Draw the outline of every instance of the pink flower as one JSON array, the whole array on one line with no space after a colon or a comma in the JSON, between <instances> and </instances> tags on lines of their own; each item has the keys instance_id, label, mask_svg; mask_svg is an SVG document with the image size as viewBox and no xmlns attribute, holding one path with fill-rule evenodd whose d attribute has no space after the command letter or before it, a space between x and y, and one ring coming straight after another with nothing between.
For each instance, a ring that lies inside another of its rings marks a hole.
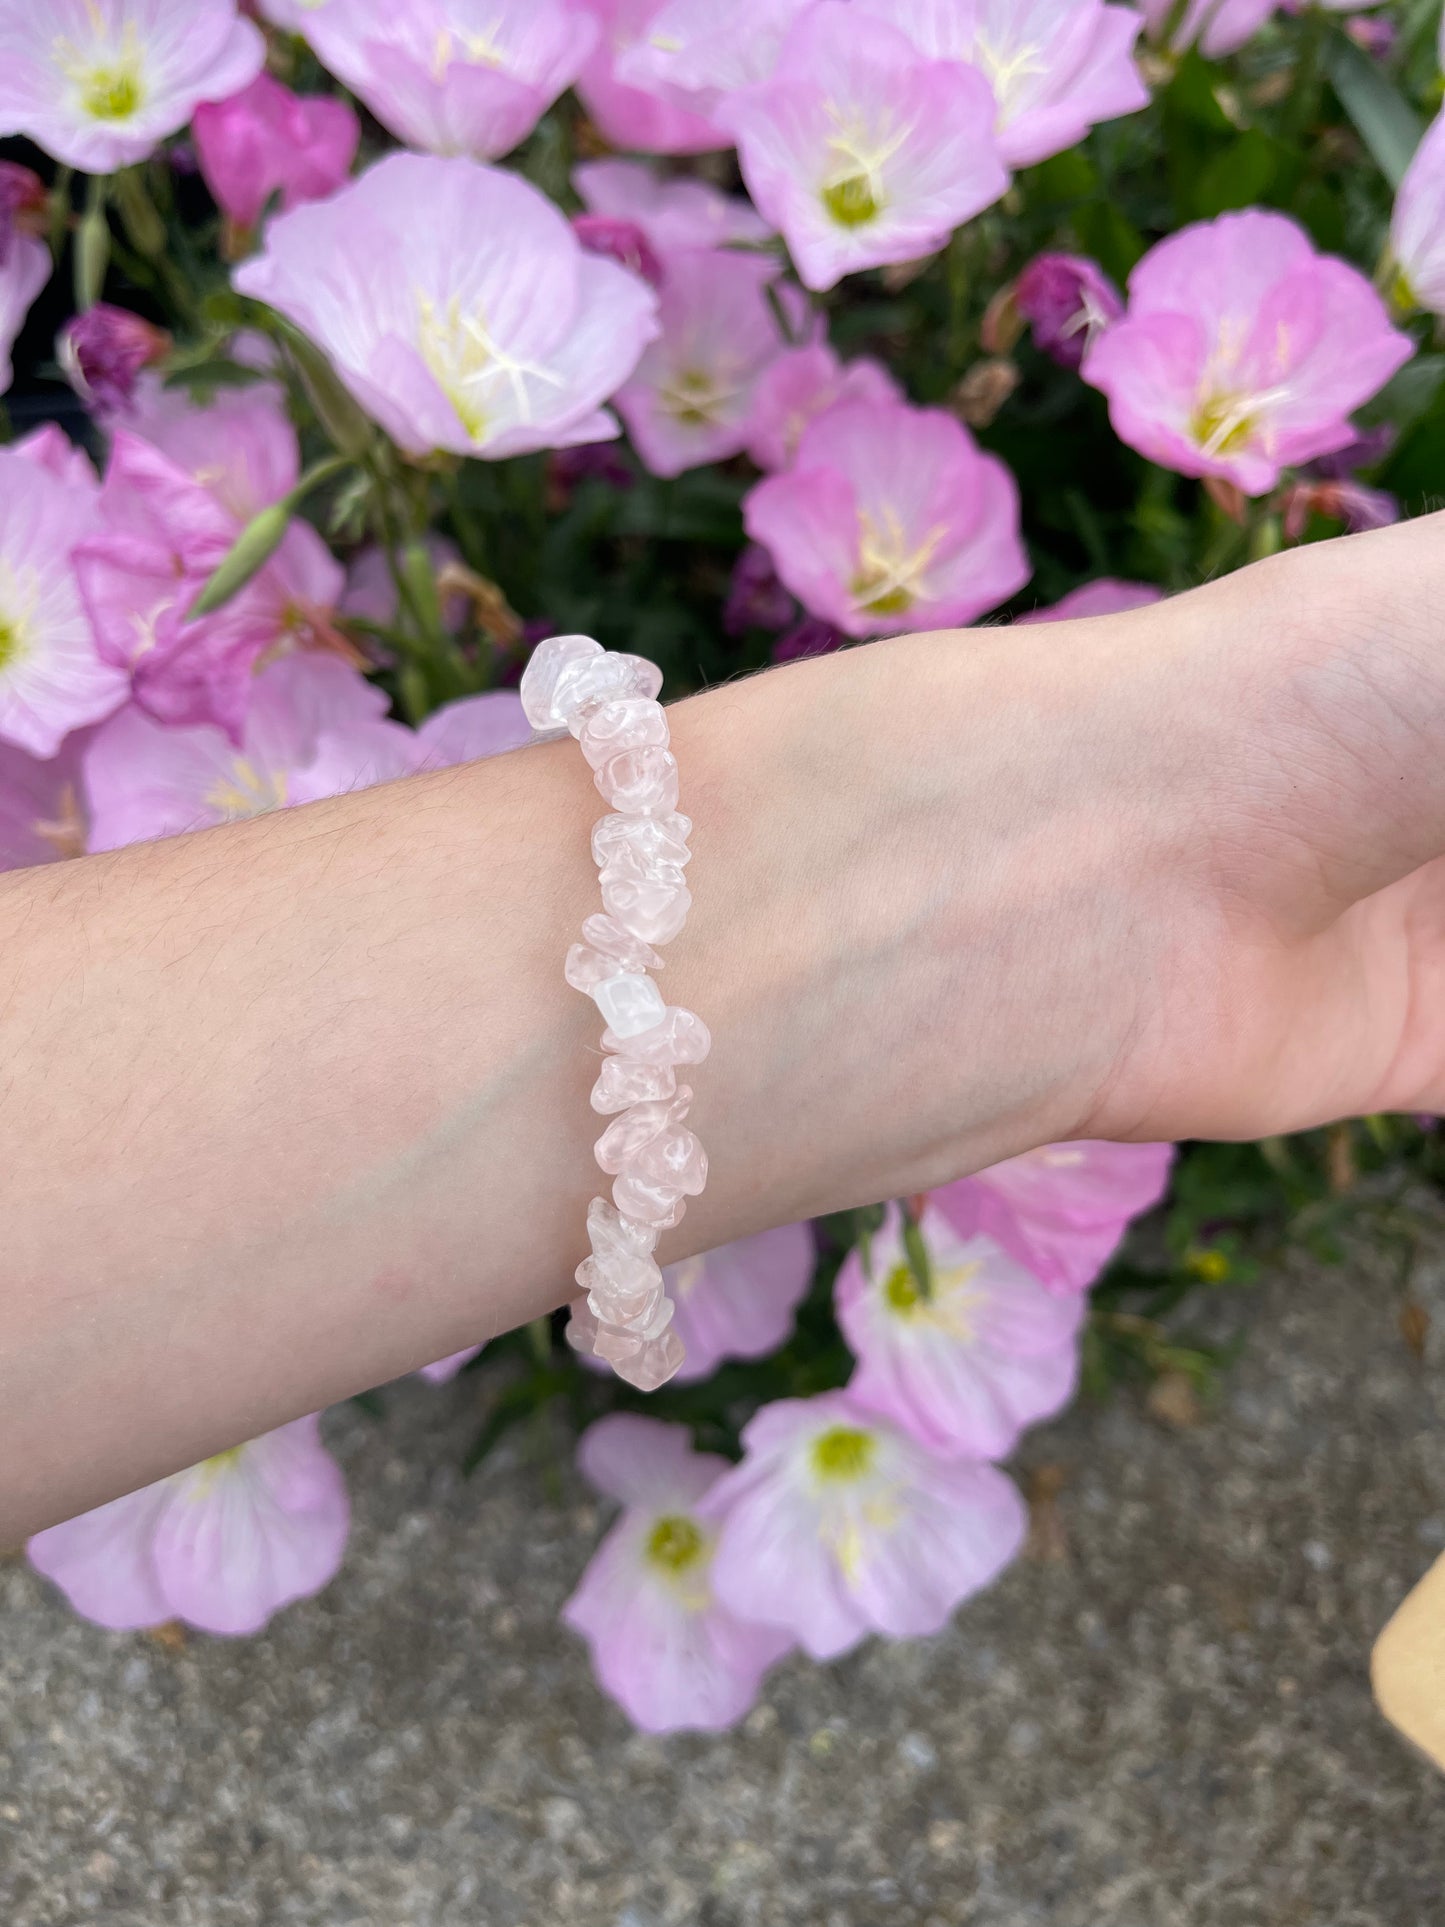
<instances>
[{"instance_id":1,"label":"pink flower","mask_svg":"<svg viewBox=\"0 0 1445 1927\"><path fill-rule=\"evenodd\" d=\"M1283 526L1287 540L1298 541L1303 534L1312 513L1338 521L1351 533L1388 526L1400 519L1400 503L1392 494L1348 478L1303 481L1289 488L1284 505Z\"/></svg>"},{"instance_id":2,"label":"pink flower","mask_svg":"<svg viewBox=\"0 0 1445 1927\"><path fill-rule=\"evenodd\" d=\"M658 92L626 83L617 69L630 48L648 32L663 0L583 0L602 32L578 79L576 89L595 127L613 147L662 154L691 154L726 147L729 139L710 120L661 96Z\"/></svg>"},{"instance_id":3,"label":"pink flower","mask_svg":"<svg viewBox=\"0 0 1445 1927\"><path fill-rule=\"evenodd\" d=\"M664 257L677 249L724 246L736 242L762 242L772 234L768 226L744 198L724 194L704 181L693 179L665 179L644 163L619 159L604 159L581 163L573 169L572 183L590 214L636 226L656 253Z\"/></svg>"},{"instance_id":4,"label":"pink flower","mask_svg":"<svg viewBox=\"0 0 1445 1927\"><path fill-rule=\"evenodd\" d=\"M76 546L75 568L99 653L105 661L129 673L134 699L159 722L220 725L239 744L253 668L260 655L307 640L320 630L343 587L342 573L314 529L298 519L292 523L276 553L246 587L217 613L194 620L188 615L194 600L252 515L293 485L298 457L295 435L267 387L223 392L211 408L200 410L181 396L141 385L134 417L157 441L143 439L129 427L115 432L100 501L103 526Z\"/></svg>"},{"instance_id":5,"label":"pink flower","mask_svg":"<svg viewBox=\"0 0 1445 1927\"><path fill-rule=\"evenodd\" d=\"M1169 1144L1118 1144L1096 1141L1081 1141L1041 1147L930 1193L931 1202L962 1238L989 1237L1052 1291L1081 1293L1091 1285L1116 1250L1130 1221L1157 1203L1165 1193L1175 1148Z\"/></svg>"},{"instance_id":6,"label":"pink flower","mask_svg":"<svg viewBox=\"0 0 1445 1927\"><path fill-rule=\"evenodd\" d=\"M134 705L126 707L97 729L83 752L83 768L92 821L91 848L101 850L248 818L268 811L358 789L409 773L417 753L410 731L384 719L387 696L336 658L310 652L278 658L252 679L240 746L215 726L163 727Z\"/></svg>"},{"instance_id":7,"label":"pink flower","mask_svg":"<svg viewBox=\"0 0 1445 1927\"><path fill-rule=\"evenodd\" d=\"M257 224L272 195L279 193L283 209L330 194L348 177L361 132L355 112L345 101L329 96L301 97L264 73L227 100L198 106L192 120L192 135L204 181L224 214L242 229Z\"/></svg>"},{"instance_id":8,"label":"pink flower","mask_svg":"<svg viewBox=\"0 0 1445 1927\"><path fill-rule=\"evenodd\" d=\"M0 395L8 389L13 377L11 351L31 304L49 279L52 264L49 249L40 241L22 233L12 233L0 264Z\"/></svg>"},{"instance_id":9,"label":"pink flower","mask_svg":"<svg viewBox=\"0 0 1445 1927\"><path fill-rule=\"evenodd\" d=\"M775 664L798 660L831 652L845 645L848 638L833 626L813 617L806 617L777 639L772 651L772 659Z\"/></svg>"},{"instance_id":10,"label":"pink flower","mask_svg":"<svg viewBox=\"0 0 1445 1927\"><path fill-rule=\"evenodd\" d=\"M1007 187L1007 174L990 131L995 105L986 80L971 66L925 58L900 31L839 0L816 0L790 28L772 78L729 97L718 110L718 121L736 138L743 175L759 211L784 235L804 284L826 290L851 271L933 253L954 229L999 197Z\"/></svg>"},{"instance_id":11,"label":"pink flower","mask_svg":"<svg viewBox=\"0 0 1445 1927\"><path fill-rule=\"evenodd\" d=\"M1253 496L1268 492L1284 469L1339 447L1353 438L1349 413L1375 393L1414 351L1410 339L1390 326L1383 304L1363 275L1341 260L1317 254L1302 229L1281 214L1251 209L1185 228L1156 245L1130 275L1127 313L1092 344L1083 366L1084 378L1107 394L1115 432L1146 457L1186 475L1223 477Z\"/></svg>"},{"instance_id":12,"label":"pink flower","mask_svg":"<svg viewBox=\"0 0 1445 1927\"><path fill-rule=\"evenodd\" d=\"M995 135L1003 158L1012 168L1028 167L1079 142L1093 125L1145 108L1150 98L1133 59L1133 49L1144 21L1134 9L1091 0L926 0L860 0L867 10L901 29L930 58L971 63L988 79L996 104Z\"/></svg>"},{"instance_id":13,"label":"pink flower","mask_svg":"<svg viewBox=\"0 0 1445 1927\"><path fill-rule=\"evenodd\" d=\"M804 432L792 469L761 481L743 502L746 532L771 552L781 578L810 611L854 637L967 623L1013 594L1028 578L1030 569L1019 537L1017 489L1004 463L979 451L967 430L949 414L897 404L846 403L831 409Z\"/></svg>"},{"instance_id":14,"label":"pink flower","mask_svg":"<svg viewBox=\"0 0 1445 1927\"><path fill-rule=\"evenodd\" d=\"M9 744L0 743L0 871L31 867L85 853L87 836L79 773L79 747L85 738L83 732L68 737L55 756L41 760Z\"/></svg>"},{"instance_id":15,"label":"pink flower","mask_svg":"<svg viewBox=\"0 0 1445 1927\"><path fill-rule=\"evenodd\" d=\"M728 1468L724 1458L692 1452L685 1429L620 1412L596 1421L579 1442L578 1463L586 1478L625 1509L594 1555L561 1617L586 1640L599 1681L635 1724L648 1732L724 1728L741 1718L754 1701L764 1672L793 1644L787 1633L746 1622L717 1601L710 1576L716 1543L716 1520L703 1514L702 1502Z\"/></svg>"},{"instance_id":16,"label":"pink flower","mask_svg":"<svg viewBox=\"0 0 1445 1927\"><path fill-rule=\"evenodd\" d=\"M706 1514L721 1523L713 1574L717 1595L738 1616L786 1630L816 1659L833 1659L873 1631L900 1639L936 1633L962 1601L992 1581L1019 1551L1025 1532L1025 1508L1012 1482L992 1465L938 1457L841 1391L774 1403L760 1410L742 1431L746 1457L707 1494Z\"/></svg>"},{"instance_id":17,"label":"pink flower","mask_svg":"<svg viewBox=\"0 0 1445 1927\"><path fill-rule=\"evenodd\" d=\"M170 349L170 336L138 315L100 301L66 323L57 340L57 359L75 391L99 417L105 418L125 409L133 399L141 370L163 359Z\"/></svg>"},{"instance_id":18,"label":"pink flower","mask_svg":"<svg viewBox=\"0 0 1445 1927\"><path fill-rule=\"evenodd\" d=\"M44 182L33 170L13 161L0 160L0 269L8 264L12 245L17 232L37 239L44 238L49 222L49 193Z\"/></svg>"},{"instance_id":19,"label":"pink flower","mask_svg":"<svg viewBox=\"0 0 1445 1927\"><path fill-rule=\"evenodd\" d=\"M1113 283L1094 262L1085 257L1051 253L1038 256L1026 266L1015 285L1014 300L1021 315L1030 325L1036 346L1062 367L1078 369L1091 343L1124 312L1123 300Z\"/></svg>"},{"instance_id":20,"label":"pink flower","mask_svg":"<svg viewBox=\"0 0 1445 1927\"><path fill-rule=\"evenodd\" d=\"M64 431L55 422L46 422L10 445L10 452L30 460L57 480L67 484L80 493L94 495L99 483L93 464L84 450L74 445Z\"/></svg>"},{"instance_id":21,"label":"pink flower","mask_svg":"<svg viewBox=\"0 0 1445 1927\"><path fill-rule=\"evenodd\" d=\"M728 94L767 78L775 66L788 28L812 0L733 0L723 9L713 0L662 0L642 33L620 55L616 64L619 79L675 102L680 108L710 114Z\"/></svg>"},{"instance_id":22,"label":"pink flower","mask_svg":"<svg viewBox=\"0 0 1445 1927\"><path fill-rule=\"evenodd\" d=\"M791 1332L795 1310L807 1293L816 1260L810 1225L801 1222L750 1236L664 1269L666 1289L675 1306L673 1326L686 1347L687 1357L675 1378L678 1384L707 1377L726 1358L761 1358L776 1350Z\"/></svg>"},{"instance_id":23,"label":"pink flower","mask_svg":"<svg viewBox=\"0 0 1445 1927\"><path fill-rule=\"evenodd\" d=\"M494 159L510 151L530 133L542 115L577 76L599 37L592 15L564 0L349 0L347 5L320 6L302 28L322 62L354 92L401 142L433 153Z\"/></svg>"},{"instance_id":24,"label":"pink flower","mask_svg":"<svg viewBox=\"0 0 1445 1927\"><path fill-rule=\"evenodd\" d=\"M960 1237L937 1208L925 1205L918 1228L932 1267L932 1298L923 1298L907 1258L898 1206L890 1206L883 1227L870 1240L866 1259L857 1249L843 1262L834 1291L838 1322L859 1362L847 1389L854 1402L891 1420L926 1448L942 1456L999 1459L1008 1455L1024 1428L1061 1410L1076 1388L1082 1300L1053 1293L987 1236Z\"/></svg>"},{"instance_id":25,"label":"pink flower","mask_svg":"<svg viewBox=\"0 0 1445 1927\"><path fill-rule=\"evenodd\" d=\"M1030 611L1015 618L1016 626L1115 614L1150 605L1162 599L1164 592L1155 585L1131 582L1113 578L1099 578L1072 591L1051 606Z\"/></svg>"},{"instance_id":26,"label":"pink flower","mask_svg":"<svg viewBox=\"0 0 1445 1927\"><path fill-rule=\"evenodd\" d=\"M253 23L238 18L234 0L44 0L0 0L0 135L24 134L64 164L91 173L105 173L144 159L163 138L185 124L199 102L225 98L247 85L261 69L265 43Z\"/></svg>"},{"instance_id":27,"label":"pink flower","mask_svg":"<svg viewBox=\"0 0 1445 1927\"><path fill-rule=\"evenodd\" d=\"M268 381L244 387L218 389L206 405L198 405L182 388L166 388L156 377L146 375L136 385L124 427L177 465L240 526L293 489L300 475L300 449L296 431L287 414L283 390Z\"/></svg>"},{"instance_id":28,"label":"pink flower","mask_svg":"<svg viewBox=\"0 0 1445 1927\"><path fill-rule=\"evenodd\" d=\"M349 1502L342 1474L320 1441L317 1416L303 1418L33 1537L25 1550L33 1568L59 1586L76 1612L102 1626L119 1629L146 1627L177 1619L214 1634L244 1635L259 1631L279 1608L320 1591L336 1573L343 1557L349 1526Z\"/></svg>"},{"instance_id":29,"label":"pink flower","mask_svg":"<svg viewBox=\"0 0 1445 1927\"><path fill-rule=\"evenodd\" d=\"M1278 0L1188 0L1168 44L1177 52L1197 43L1207 58L1219 58L1240 49L1274 14ZM1150 33L1159 37L1169 26L1178 6L1178 0L1138 0Z\"/></svg>"},{"instance_id":30,"label":"pink flower","mask_svg":"<svg viewBox=\"0 0 1445 1927\"><path fill-rule=\"evenodd\" d=\"M404 449L419 454L438 448L489 458L610 438L616 422L600 405L622 384L656 329L653 291L611 262L583 252L562 214L524 180L466 159L392 153L325 202L300 207L269 224L264 252L235 271L237 289L278 308L322 345L352 392Z\"/></svg>"},{"instance_id":31,"label":"pink flower","mask_svg":"<svg viewBox=\"0 0 1445 1927\"><path fill-rule=\"evenodd\" d=\"M99 656L89 629L72 558L73 549L98 525L94 479L60 478L49 464L50 446L0 450L0 739L43 759L55 755L67 733L111 713L125 697L126 677Z\"/></svg>"},{"instance_id":32,"label":"pink flower","mask_svg":"<svg viewBox=\"0 0 1445 1927\"><path fill-rule=\"evenodd\" d=\"M655 287L659 287L664 277L662 267L642 229L633 222L600 215L585 214L572 217L571 225L579 242L587 251L610 259Z\"/></svg>"},{"instance_id":33,"label":"pink flower","mask_svg":"<svg viewBox=\"0 0 1445 1927\"><path fill-rule=\"evenodd\" d=\"M1396 196L1391 226L1391 246L1397 270L1395 293L1402 306L1417 306L1445 316L1445 111L1433 121L1411 160Z\"/></svg>"},{"instance_id":34,"label":"pink flower","mask_svg":"<svg viewBox=\"0 0 1445 1927\"><path fill-rule=\"evenodd\" d=\"M820 341L782 353L765 368L754 389L749 424L748 452L760 468L769 471L785 468L794 460L801 436L812 420L842 401L903 402L903 394L883 365L864 357L842 365L829 345Z\"/></svg>"},{"instance_id":35,"label":"pink flower","mask_svg":"<svg viewBox=\"0 0 1445 1927\"><path fill-rule=\"evenodd\" d=\"M755 386L761 373L786 345L765 291L777 274L777 263L764 257L709 249L690 249L669 255L665 282L659 296L660 334L644 353L632 377L616 396L616 406L642 459L654 474L667 476L735 454L745 446Z\"/></svg>"},{"instance_id":36,"label":"pink flower","mask_svg":"<svg viewBox=\"0 0 1445 1927\"><path fill-rule=\"evenodd\" d=\"M520 696L512 690L492 691L452 702L427 717L415 734L415 768L422 770L449 767L524 746L532 740L532 731L523 711Z\"/></svg>"},{"instance_id":37,"label":"pink flower","mask_svg":"<svg viewBox=\"0 0 1445 1927\"><path fill-rule=\"evenodd\" d=\"M760 545L749 543L740 551L734 564L722 617L723 628L730 636L740 636L753 627L779 632L793 623L797 604L779 581L770 556Z\"/></svg>"}]
</instances>

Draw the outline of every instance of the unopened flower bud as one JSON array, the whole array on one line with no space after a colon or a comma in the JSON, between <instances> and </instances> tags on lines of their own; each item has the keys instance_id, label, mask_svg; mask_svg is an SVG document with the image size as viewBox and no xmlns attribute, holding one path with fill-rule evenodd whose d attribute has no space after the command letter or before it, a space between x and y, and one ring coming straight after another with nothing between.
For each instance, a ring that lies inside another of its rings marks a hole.
<instances>
[{"instance_id":1,"label":"unopened flower bud","mask_svg":"<svg viewBox=\"0 0 1445 1927\"><path fill-rule=\"evenodd\" d=\"M950 398L950 404L963 421L973 428L985 428L993 422L1000 410L1020 384L1021 375L1017 364L1005 356L991 356L976 362L956 385Z\"/></svg>"},{"instance_id":2,"label":"unopened flower bud","mask_svg":"<svg viewBox=\"0 0 1445 1927\"><path fill-rule=\"evenodd\" d=\"M32 170L14 162L0 161L0 268L5 265L15 232L37 234L43 232L48 198L44 183Z\"/></svg>"},{"instance_id":3,"label":"unopened flower bud","mask_svg":"<svg viewBox=\"0 0 1445 1927\"><path fill-rule=\"evenodd\" d=\"M285 535L292 515L291 499L286 498L260 511L246 526L231 549L214 572L188 612L192 620L214 613L232 599L259 571L276 551Z\"/></svg>"},{"instance_id":4,"label":"unopened flower bud","mask_svg":"<svg viewBox=\"0 0 1445 1927\"><path fill-rule=\"evenodd\" d=\"M662 266L643 230L635 223L625 219L596 214L582 214L572 218L572 228L582 246L589 252L607 257L645 280L655 287L660 286L664 278Z\"/></svg>"},{"instance_id":5,"label":"unopened flower bud","mask_svg":"<svg viewBox=\"0 0 1445 1927\"><path fill-rule=\"evenodd\" d=\"M59 363L76 392L100 414L123 410L130 402L140 370L164 358L171 346L171 336L139 316L101 301L66 324L56 344Z\"/></svg>"},{"instance_id":6,"label":"unopened flower bud","mask_svg":"<svg viewBox=\"0 0 1445 1927\"><path fill-rule=\"evenodd\" d=\"M1057 254L1041 254L1024 269L1015 285L1014 298L1019 312L1030 325L1036 346L1061 366L1078 369L1093 339L1122 315L1125 306L1118 289L1098 265L1086 257Z\"/></svg>"}]
</instances>

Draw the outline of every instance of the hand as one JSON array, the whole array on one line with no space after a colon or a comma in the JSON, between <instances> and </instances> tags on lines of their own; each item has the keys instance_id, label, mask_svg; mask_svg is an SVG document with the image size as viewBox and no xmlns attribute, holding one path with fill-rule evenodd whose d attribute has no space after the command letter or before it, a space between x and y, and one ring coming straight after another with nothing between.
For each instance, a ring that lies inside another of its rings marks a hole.
<instances>
[{"instance_id":1,"label":"hand","mask_svg":"<svg viewBox=\"0 0 1445 1927\"><path fill-rule=\"evenodd\" d=\"M699 891L685 967L730 957L724 979L745 989L715 1021L717 1047L699 1091L729 1174L731 1121L746 1141L744 1197L716 1194L697 1209L753 1223L926 1187L1033 1144L1066 1137L1253 1137L1369 1110L1445 1106L1445 681L1445 516L1285 554L1169 603L1091 622L908 638L775 674L683 707L708 721L684 767L712 771L699 838ZM731 875L707 889L710 817L725 824ZM698 1008L715 1010L722 989L698 987ZM730 773L761 769L740 795Z\"/></svg>"}]
</instances>

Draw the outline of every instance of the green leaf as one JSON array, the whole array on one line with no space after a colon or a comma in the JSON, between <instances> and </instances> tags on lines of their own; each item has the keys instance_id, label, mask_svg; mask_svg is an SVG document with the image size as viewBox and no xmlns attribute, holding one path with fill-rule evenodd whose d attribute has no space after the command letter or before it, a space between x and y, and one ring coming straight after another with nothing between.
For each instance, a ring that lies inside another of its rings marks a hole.
<instances>
[{"instance_id":1,"label":"green leaf","mask_svg":"<svg viewBox=\"0 0 1445 1927\"><path fill-rule=\"evenodd\" d=\"M1217 71L1194 47L1183 56L1163 96L1167 111L1182 118L1207 131L1217 133L1232 133L1235 127L1221 105L1216 92Z\"/></svg>"},{"instance_id":2,"label":"green leaf","mask_svg":"<svg viewBox=\"0 0 1445 1927\"><path fill-rule=\"evenodd\" d=\"M1249 129L1208 163L1197 179L1194 192L1194 211L1202 218L1212 218L1228 210L1250 207L1263 201L1289 155L1282 145L1260 129Z\"/></svg>"},{"instance_id":3,"label":"green leaf","mask_svg":"<svg viewBox=\"0 0 1445 1927\"><path fill-rule=\"evenodd\" d=\"M1365 422L1390 421L1403 430L1423 418L1433 407L1445 382L1445 355L1439 354L1418 355L1403 367L1359 413Z\"/></svg>"},{"instance_id":4,"label":"green leaf","mask_svg":"<svg viewBox=\"0 0 1445 1927\"><path fill-rule=\"evenodd\" d=\"M563 1369L548 1368L534 1371L521 1380L506 1387L495 1398L490 1415L463 1458L461 1468L464 1476L470 1476L482 1463L510 1429L533 1412L567 1393L573 1381L573 1373Z\"/></svg>"},{"instance_id":5,"label":"green leaf","mask_svg":"<svg viewBox=\"0 0 1445 1927\"><path fill-rule=\"evenodd\" d=\"M1052 157L1037 165L1024 176L1021 183L1027 201L1031 206L1037 203L1071 203L1083 200L1095 194L1099 187L1098 174L1085 149L1079 146Z\"/></svg>"},{"instance_id":6,"label":"green leaf","mask_svg":"<svg viewBox=\"0 0 1445 1927\"><path fill-rule=\"evenodd\" d=\"M1424 123L1380 65L1342 35L1332 44L1327 59L1327 70L1334 89L1359 135L1391 185L1397 190L1424 131Z\"/></svg>"},{"instance_id":7,"label":"green leaf","mask_svg":"<svg viewBox=\"0 0 1445 1927\"><path fill-rule=\"evenodd\" d=\"M1143 236L1113 201L1089 203L1075 213L1074 224L1082 248L1096 259L1113 278L1122 283L1146 250Z\"/></svg>"}]
</instances>

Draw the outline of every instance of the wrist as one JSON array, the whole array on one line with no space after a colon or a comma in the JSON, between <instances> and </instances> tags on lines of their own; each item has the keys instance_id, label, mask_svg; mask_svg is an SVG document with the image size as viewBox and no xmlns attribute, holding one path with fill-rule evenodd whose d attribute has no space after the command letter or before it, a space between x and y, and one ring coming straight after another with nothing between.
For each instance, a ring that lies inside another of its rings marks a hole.
<instances>
[{"instance_id":1,"label":"wrist","mask_svg":"<svg viewBox=\"0 0 1445 1927\"><path fill-rule=\"evenodd\" d=\"M668 996L710 1011L715 1043L697 1114L712 1155L710 1187L671 1242L694 1250L755 1227L926 1187L1081 1127L1128 1031L1129 1011L1119 960L1135 916L1125 818L1103 806L1099 772L1117 764L1103 683L1074 637L1031 635L1027 654L1006 631L919 636L821 659L715 692L670 712L694 816L696 905L669 964Z\"/></svg>"}]
</instances>

